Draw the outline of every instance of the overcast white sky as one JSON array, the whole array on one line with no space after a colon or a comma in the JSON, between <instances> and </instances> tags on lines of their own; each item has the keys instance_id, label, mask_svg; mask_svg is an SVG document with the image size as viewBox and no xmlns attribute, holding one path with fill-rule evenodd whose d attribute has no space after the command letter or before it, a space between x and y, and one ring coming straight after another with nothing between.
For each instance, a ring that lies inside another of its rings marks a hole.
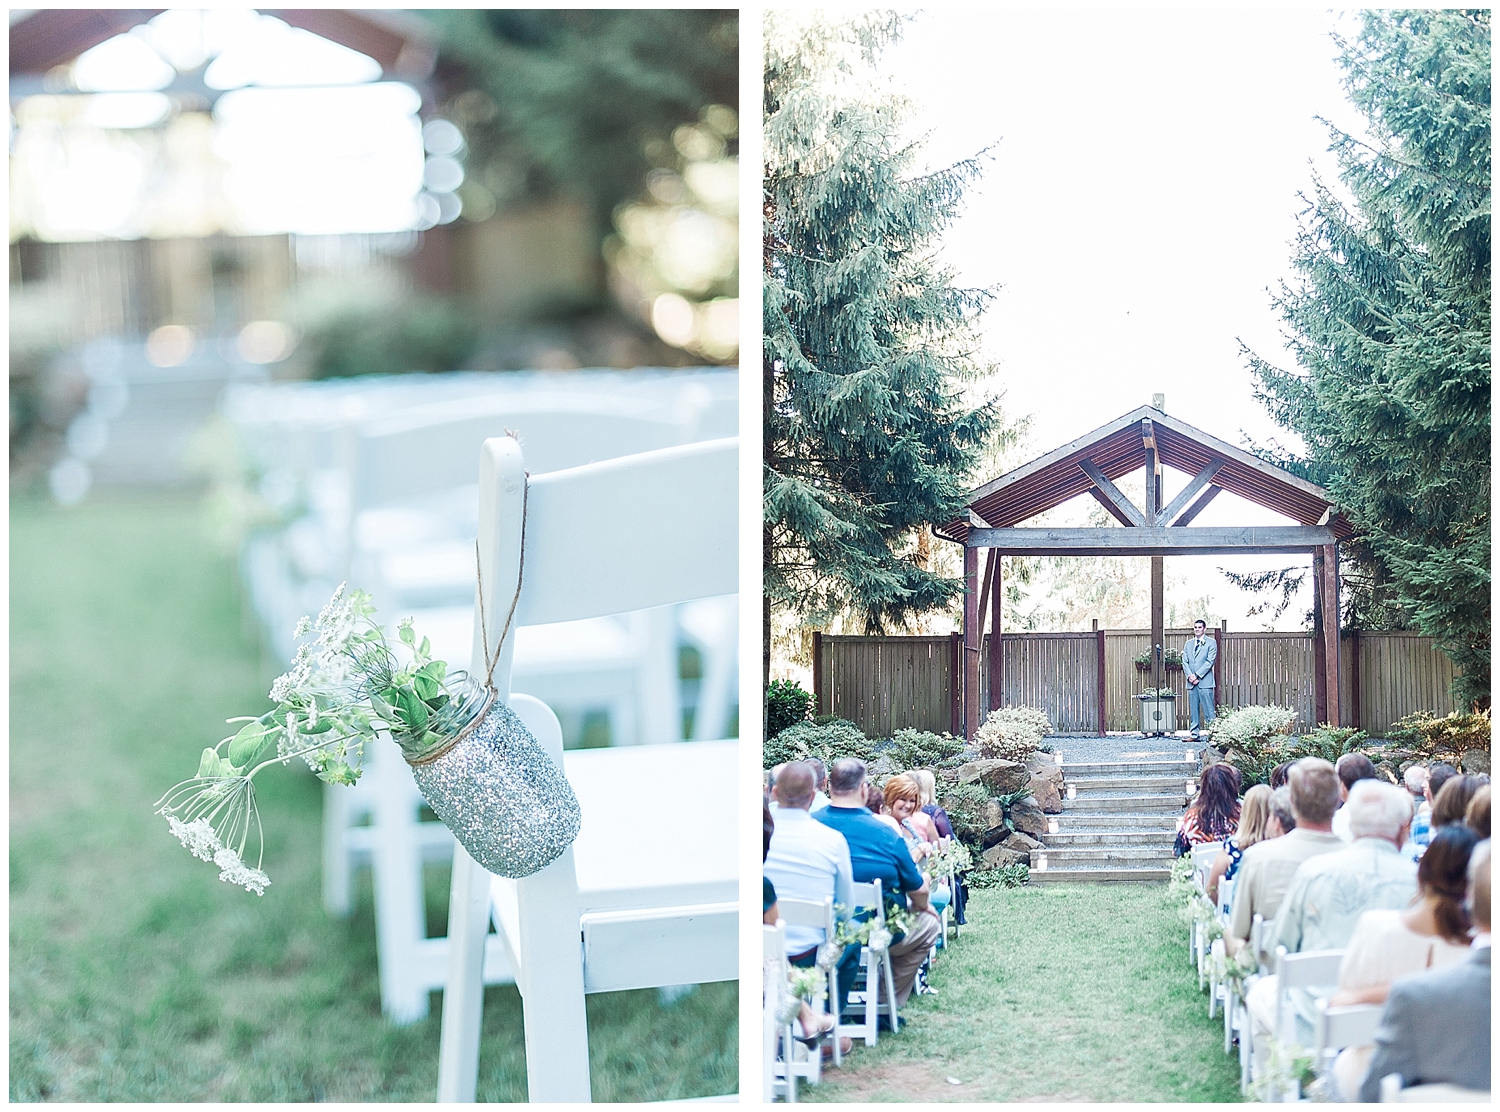
<instances>
[{"instance_id":1,"label":"overcast white sky","mask_svg":"<svg viewBox=\"0 0 1500 1112\"><path fill-rule=\"evenodd\" d=\"M984 325L985 352L997 364L1010 415L1032 414L1032 435L1016 464L1082 434L1163 392L1167 411L1235 444L1288 438L1257 404L1238 341L1290 366L1268 290L1288 274L1300 198L1317 172L1338 184L1322 116L1360 134L1360 119L1342 91L1330 29L1351 26L1346 17L1315 11L937 11L921 12L879 67L917 105L914 133L927 135L931 163L949 163L994 143L993 156L962 217L944 238L944 255L968 285L1001 287ZM1168 575L1189 574L1194 595L1211 589L1233 628L1258 628L1263 620L1243 618L1244 601L1214 569L1283 566L1289 559L1169 559ZM1281 523L1285 520L1223 494L1198 520L1198 524ZM1167 498L1187 480L1167 472Z\"/></svg>"}]
</instances>

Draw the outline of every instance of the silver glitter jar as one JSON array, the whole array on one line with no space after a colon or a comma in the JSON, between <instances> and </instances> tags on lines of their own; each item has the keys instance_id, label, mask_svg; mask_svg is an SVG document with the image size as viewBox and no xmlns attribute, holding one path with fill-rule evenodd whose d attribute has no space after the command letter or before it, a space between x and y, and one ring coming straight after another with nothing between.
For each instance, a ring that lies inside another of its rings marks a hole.
<instances>
[{"instance_id":1,"label":"silver glitter jar","mask_svg":"<svg viewBox=\"0 0 1500 1112\"><path fill-rule=\"evenodd\" d=\"M581 824L580 806L565 776L509 706L492 695L486 709L452 742L425 756L408 761L416 783L432 808L473 858L492 873L513 879L531 875L555 860L576 838Z\"/></svg>"}]
</instances>

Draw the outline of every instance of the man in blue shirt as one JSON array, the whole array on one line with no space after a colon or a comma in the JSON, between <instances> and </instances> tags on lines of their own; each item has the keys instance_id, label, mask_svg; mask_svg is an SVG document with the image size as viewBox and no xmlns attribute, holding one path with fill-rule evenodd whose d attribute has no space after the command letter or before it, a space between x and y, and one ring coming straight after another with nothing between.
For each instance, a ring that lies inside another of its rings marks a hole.
<instances>
[{"instance_id":1,"label":"man in blue shirt","mask_svg":"<svg viewBox=\"0 0 1500 1112\"><path fill-rule=\"evenodd\" d=\"M905 935L895 937L889 949L897 1006L904 1006L913 988L917 974L939 934L941 920L930 910L928 884L917 869L904 840L891 828L874 817L864 805L866 774L864 762L849 757L836 761L829 773L830 804L812 817L842 834L848 844L854 881L865 883L879 879L890 903L915 913L915 923Z\"/></svg>"}]
</instances>

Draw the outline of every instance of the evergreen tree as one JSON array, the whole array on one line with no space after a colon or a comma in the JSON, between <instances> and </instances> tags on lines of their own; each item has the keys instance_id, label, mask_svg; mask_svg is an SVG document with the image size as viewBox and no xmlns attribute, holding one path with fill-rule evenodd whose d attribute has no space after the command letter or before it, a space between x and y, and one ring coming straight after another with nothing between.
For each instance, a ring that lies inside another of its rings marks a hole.
<instances>
[{"instance_id":1,"label":"evergreen tree","mask_svg":"<svg viewBox=\"0 0 1500 1112\"><path fill-rule=\"evenodd\" d=\"M935 575L912 547L921 526L957 518L969 489L969 474L1000 426L997 403L967 404L963 388L984 369L976 360L975 322L991 293L959 288L937 257L938 237L959 211L964 187L980 173L977 158L926 175L916 171L918 147L901 137L906 104L875 87L869 70L881 49L897 37L901 20L890 13L871 13L838 22L786 12L767 15L765 87L764 268L764 547L767 635L772 605L817 618L843 612L873 633L944 604L962 590L962 580Z\"/></svg>"},{"instance_id":2,"label":"evergreen tree","mask_svg":"<svg viewBox=\"0 0 1500 1112\"><path fill-rule=\"evenodd\" d=\"M1354 543L1344 546L1353 590L1347 620L1414 627L1435 638L1463 673L1454 690L1464 701L1488 705L1490 661L1490 17L1488 11L1366 11L1361 32L1353 41L1338 40L1347 91L1368 120L1372 145L1330 128L1351 207L1317 181L1296 242L1297 281L1277 297L1301 371L1286 371L1250 354L1262 399L1277 422L1298 434L1306 446L1305 459L1275 459L1326 486L1357 532Z\"/></svg>"}]
</instances>

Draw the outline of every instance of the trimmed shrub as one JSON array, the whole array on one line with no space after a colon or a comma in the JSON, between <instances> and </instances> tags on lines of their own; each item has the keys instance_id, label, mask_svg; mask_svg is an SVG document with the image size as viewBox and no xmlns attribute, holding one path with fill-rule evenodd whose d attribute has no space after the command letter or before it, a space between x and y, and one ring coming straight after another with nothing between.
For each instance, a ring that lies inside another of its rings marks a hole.
<instances>
[{"instance_id":1,"label":"trimmed shrub","mask_svg":"<svg viewBox=\"0 0 1500 1112\"><path fill-rule=\"evenodd\" d=\"M854 723L839 718L825 723L806 721L796 723L781 731L765 745L763 752L764 768L771 768L784 762L815 757L830 766L835 760L846 757L854 757L869 762L873 756L870 742Z\"/></svg>"},{"instance_id":2,"label":"trimmed shrub","mask_svg":"<svg viewBox=\"0 0 1500 1112\"><path fill-rule=\"evenodd\" d=\"M976 732L974 741L982 757L1022 761L1040 745L1043 737L1053 732L1052 722L1044 711L1028 707L1006 707L991 712Z\"/></svg>"},{"instance_id":3,"label":"trimmed shrub","mask_svg":"<svg viewBox=\"0 0 1500 1112\"><path fill-rule=\"evenodd\" d=\"M808 718L811 710L813 696L792 680L772 680L766 688L766 737L773 738L789 727Z\"/></svg>"},{"instance_id":4,"label":"trimmed shrub","mask_svg":"<svg viewBox=\"0 0 1500 1112\"><path fill-rule=\"evenodd\" d=\"M1316 757L1334 764L1340 757L1364 749L1369 736L1363 731L1352 728L1338 727L1323 724L1313 731L1294 739L1287 748L1282 760Z\"/></svg>"},{"instance_id":5,"label":"trimmed shrub","mask_svg":"<svg viewBox=\"0 0 1500 1112\"><path fill-rule=\"evenodd\" d=\"M972 846L979 846L987 827L985 815L990 796L988 790L978 781L953 786L941 792L939 802L948 815L956 837Z\"/></svg>"},{"instance_id":6,"label":"trimmed shrub","mask_svg":"<svg viewBox=\"0 0 1500 1112\"><path fill-rule=\"evenodd\" d=\"M1235 709L1219 716L1208 730L1214 746L1224 751L1226 761L1238 769L1241 775L1241 790L1267 781L1276 765L1289 758L1286 746L1286 732L1295 720L1295 710L1277 705L1263 706L1253 705Z\"/></svg>"},{"instance_id":7,"label":"trimmed shrub","mask_svg":"<svg viewBox=\"0 0 1500 1112\"><path fill-rule=\"evenodd\" d=\"M1491 751L1491 717L1489 709L1476 713L1453 713L1440 717L1425 711L1410 715L1391 725L1388 737L1419 759L1425 761L1454 756L1468 750Z\"/></svg>"},{"instance_id":8,"label":"trimmed shrub","mask_svg":"<svg viewBox=\"0 0 1500 1112\"><path fill-rule=\"evenodd\" d=\"M966 745L964 740L947 733L935 733L905 728L896 732L886 753L899 768L906 769L925 768L934 770L955 767L961 763L961 757Z\"/></svg>"}]
</instances>

